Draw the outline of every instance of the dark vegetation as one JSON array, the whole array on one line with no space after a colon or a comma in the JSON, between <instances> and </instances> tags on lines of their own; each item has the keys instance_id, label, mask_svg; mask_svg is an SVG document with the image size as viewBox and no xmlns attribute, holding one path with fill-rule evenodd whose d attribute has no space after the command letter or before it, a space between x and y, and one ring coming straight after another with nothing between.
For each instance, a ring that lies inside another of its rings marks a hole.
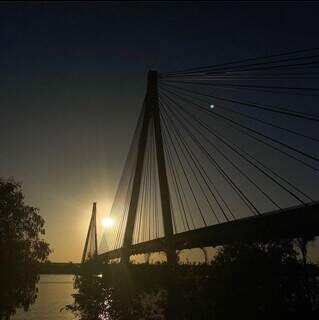
<instances>
[{"instance_id":1,"label":"dark vegetation","mask_svg":"<svg viewBox=\"0 0 319 320\"><path fill-rule=\"evenodd\" d=\"M264 244L237 244L221 247L210 265L180 265L173 269L165 265L131 265L127 266L113 265L105 266L103 277L93 276L94 262L88 264L82 269L83 275L76 277L75 286L79 291L74 296L74 304L66 306L83 320L104 319L185 319L286 319L313 319L319 316L319 277L318 266L307 262L306 258L299 254L300 241L283 241Z\"/></svg>"},{"instance_id":2,"label":"dark vegetation","mask_svg":"<svg viewBox=\"0 0 319 320\"><path fill-rule=\"evenodd\" d=\"M48 244L41 239L45 233L43 218L39 214L39 210L24 203L24 196L20 185L12 180L5 180L0 178L0 319L9 319L10 315L14 314L17 308L23 308L28 311L29 306L35 301L37 294L36 285L39 279L38 271L38 263L46 261L47 257L50 252Z\"/></svg>"}]
</instances>

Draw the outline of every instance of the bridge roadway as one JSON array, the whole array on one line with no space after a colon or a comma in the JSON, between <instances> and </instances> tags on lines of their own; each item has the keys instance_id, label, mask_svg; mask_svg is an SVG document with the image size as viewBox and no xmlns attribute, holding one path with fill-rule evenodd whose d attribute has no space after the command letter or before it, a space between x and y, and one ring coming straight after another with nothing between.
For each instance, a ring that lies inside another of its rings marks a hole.
<instances>
[{"instance_id":1,"label":"bridge roadway","mask_svg":"<svg viewBox=\"0 0 319 320\"><path fill-rule=\"evenodd\" d=\"M244 218L184 232L175 234L170 240L171 245L177 250L215 246L229 244L241 241L247 242L264 241L305 236L310 237L319 235L319 201L302 206L297 206L262 214L257 216ZM152 240L132 245L130 249L132 255L155 252L164 251L167 246L167 240L163 237ZM100 254L98 257L103 260L119 258L121 254L121 248L110 251Z\"/></svg>"}]
</instances>

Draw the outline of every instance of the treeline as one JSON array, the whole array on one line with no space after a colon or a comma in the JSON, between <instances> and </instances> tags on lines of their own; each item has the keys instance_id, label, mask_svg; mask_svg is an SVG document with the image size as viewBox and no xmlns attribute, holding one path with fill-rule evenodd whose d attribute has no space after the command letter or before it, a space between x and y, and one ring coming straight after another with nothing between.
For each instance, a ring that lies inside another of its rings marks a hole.
<instances>
[{"instance_id":1,"label":"treeline","mask_svg":"<svg viewBox=\"0 0 319 320\"><path fill-rule=\"evenodd\" d=\"M319 270L318 266L308 261L306 256L301 255L295 240L285 240L267 243L253 243L249 244L239 243L221 247L209 265L178 265L173 268L164 264L160 265L112 265L104 266L103 276L92 275L92 272L83 273L76 278L75 285L78 291L74 296L74 303L66 306L83 320L92 319L133 320L146 319L223 320L243 318L248 319L319 319ZM307 241L301 241L305 249Z\"/></svg>"}]
</instances>

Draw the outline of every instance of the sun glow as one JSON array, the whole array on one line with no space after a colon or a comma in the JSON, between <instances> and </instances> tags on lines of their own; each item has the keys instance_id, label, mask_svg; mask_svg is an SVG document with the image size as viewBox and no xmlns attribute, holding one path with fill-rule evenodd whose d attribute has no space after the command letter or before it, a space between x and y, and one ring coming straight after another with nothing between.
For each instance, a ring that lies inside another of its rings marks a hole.
<instances>
[{"instance_id":1,"label":"sun glow","mask_svg":"<svg viewBox=\"0 0 319 320\"><path fill-rule=\"evenodd\" d=\"M109 217L104 217L106 218L103 218L101 223L102 223L103 228L108 229L109 229L114 225L114 221L113 219Z\"/></svg>"}]
</instances>

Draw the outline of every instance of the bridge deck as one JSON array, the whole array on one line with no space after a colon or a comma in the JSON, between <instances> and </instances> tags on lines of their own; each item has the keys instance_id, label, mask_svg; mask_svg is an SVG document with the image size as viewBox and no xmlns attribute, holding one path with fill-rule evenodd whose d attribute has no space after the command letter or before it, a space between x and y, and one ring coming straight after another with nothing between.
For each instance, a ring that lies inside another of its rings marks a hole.
<instances>
[{"instance_id":1,"label":"bridge deck","mask_svg":"<svg viewBox=\"0 0 319 320\"><path fill-rule=\"evenodd\" d=\"M257 241L263 241L306 236L310 237L319 235L319 201L305 206L292 207L281 211L274 211L257 216L240 219L180 233L174 235L172 241L176 250L222 245L234 243L240 241L250 242ZM166 246L165 238L158 238L153 240L136 244L131 246L131 255L153 252L164 251ZM98 255L102 259L110 259L119 258L121 254L121 248Z\"/></svg>"}]
</instances>

